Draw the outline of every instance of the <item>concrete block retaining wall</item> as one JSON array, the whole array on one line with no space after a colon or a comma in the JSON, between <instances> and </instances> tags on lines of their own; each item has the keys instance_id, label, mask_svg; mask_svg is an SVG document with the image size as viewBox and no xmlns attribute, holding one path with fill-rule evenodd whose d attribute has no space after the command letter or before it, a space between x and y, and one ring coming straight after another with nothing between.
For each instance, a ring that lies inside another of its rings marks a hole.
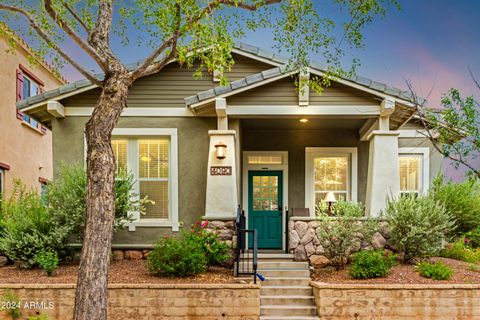
<instances>
[{"instance_id":1,"label":"concrete block retaining wall","mask_svg":"<svg viewBox=\"0 0 480 320\"><path fill-rule=\"evenodd\" d=\"M108 313L109 319L122 320L164 319L173 320L188 319L211 320L215 319L250 320L258 320L260 309L260 286L251 284L188 284L156 285L143 284L135 285L111 284L109 288L109 305ZM72 319L74 305L75 285L42 284L40 285L0 285L0 297L9 289L19 298L23 317L34 315L38 312L45 314L56 320L67 320ZM0 320L12 319L4 312L0 312ZM5 301L2 297L0 301Z\"/></svg>"},{"instance_id":2,"label":"concrete block retaining wall","mask_svg":"<svg viewBox=\"0 0 480 320\"><path fill-rule=\"evenodd\" d=\"M384 284L329 284L317 282L312 282L318 313L321 319L337 320L356 319L404 319L415 320L419 319L426 320L430 319L443 320L480 319L480 285L468 284L444 284L426 285Z\"/></svg>"}]
</instances>

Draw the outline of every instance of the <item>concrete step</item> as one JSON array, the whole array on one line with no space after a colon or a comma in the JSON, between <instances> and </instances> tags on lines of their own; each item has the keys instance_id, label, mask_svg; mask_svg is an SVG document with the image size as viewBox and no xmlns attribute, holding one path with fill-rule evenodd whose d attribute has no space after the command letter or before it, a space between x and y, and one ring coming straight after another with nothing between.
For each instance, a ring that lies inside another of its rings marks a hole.
<instances>
[{"instance_id":1,"label":"concrete step","mask_svg":"<svg viewBox=\"0 0 480 320\"><path fill-rule=\"evenodd\" d=\"M259 261L257 267L258 270L275 270L279 269L286 270L292 269L297 270L308 270L309 266L308 262L304 262L284 261L279 262L275 261Z\"/></svg>"},{"instance_id":2,"label":"concrete step","mask_svg":"<svg viewBox=\"0 0 480 320\"><path fill-rule=\"evenodd\" d=\"M262 286L260 290L260 296L286 296L284 295L290 296L294 295L301 296L309 296L313 295L313 291L311 287L309 286Z\"/></svg>"},{"instance_id":3,"label":"concrete step","mask_svg":"<svg viewBox=\"0 0 480 320\"><path fill-rule=\"evenodd\" d=\"M262 296L260 297L261 305L281 305L302 306L313 306L315 305L314 296L296 296L292 295L294 296Z\"/></svg>"},{"instance_id":4,"label":"concrete step","mask_svg":"<svg viewBox=\"0 0 480 320\"><path fill-rule=\"evenodd\" d=\"M267 261L286 262L292 262L294 257L293 254L278 253L272 254L274 253L261 253L257 255L258 261Z\"/></svg>"},{"instance_id":5,"label":"concrete step","mask_svg":"<svg viewBox=\"0 0 480 320\"><path fill-rule=\"evenodd\" d=\"M301 316L303 317L296 316L260 316L259 320L319 320L321 319L317 316Z\"/></svg>"},{"instance_id":6,"label":"concrete step","mask_svg":"<svg viewBox=\"0 0 480 320\"><path fill-rule=\"evenodd\" d=\"M298 306L286 305L282 306L274 305L262 305L260 308L260 315L263 316L317 316L317 310L315 306Z\"/></svg>"},{"instance_id":7,"label":"concrete step","mask_svg":"<svg viewBox=\"0 0 480 320\"><path fill-rule=\"evenodd\" d=\"M309 278L310 276L310 271L308 270L283 269L278 269L276 270L257 270L257 272L268 278L279 277L300 278Z\"/></svg>"},{"instance_id":8,"label":"concrete step","mask_svg":"<svg viewBox=\"0 0 480 320\"><path fill-rule=\"evenodd\" d=\"M308 277L300 278L299 276L298 278L294 277L266 277L266 280L262 282L262 286L309 286L310 284L311 279Z\"/></svg>"}]
</instances>

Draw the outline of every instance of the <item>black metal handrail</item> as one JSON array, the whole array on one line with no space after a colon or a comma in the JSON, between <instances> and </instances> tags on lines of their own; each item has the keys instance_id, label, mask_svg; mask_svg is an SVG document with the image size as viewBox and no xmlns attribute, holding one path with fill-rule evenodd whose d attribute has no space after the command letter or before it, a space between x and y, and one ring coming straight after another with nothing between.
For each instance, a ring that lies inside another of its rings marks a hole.
<instances>
[{"instance_id":1,"label":"black metal handrail","mask_svg":"<svg viewBox=\"0 0 480 320\"><path fill-rule=\"evenodd\" d=\"M254 283L256 283L258 258L257 247L258 236L257 235L257 230L253 229L253 230L246 229L246 218L243 210L239 207L237 211L236 231L237 239L236 253L235 262L236 266L235 270L236 276L249 275L253 275L254 279Z\"/></svg>"}]
</instances>

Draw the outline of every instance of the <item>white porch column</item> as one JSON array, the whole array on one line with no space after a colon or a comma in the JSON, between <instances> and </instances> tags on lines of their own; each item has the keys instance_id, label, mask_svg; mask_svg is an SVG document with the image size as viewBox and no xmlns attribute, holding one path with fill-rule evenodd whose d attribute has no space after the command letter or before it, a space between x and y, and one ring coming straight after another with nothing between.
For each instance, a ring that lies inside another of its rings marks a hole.
<instances>
[{"instance_id":1,"label":"white porch column","mask_svg":"<svg viewBox=\"0 0 480 320\"><path fill-rule=\"evenodd\" d=\"M381 210L385 209L387 198L398 197L400 193L400 183L398 161L398 139L399 131L374 130L370 136L369 158L366 203L366 211L373 216L378 216Z\"/></svg>"},{"instance_id":2,"label":"white porch column","mask_svg":"<svg viewBox=\"0 0 480 320\"><path fill-rule=\"evenodd\" d=\"M238 204L236 159L235 148L235 130L209 130L210 141L208 159L207 177L206 206L205 219L212 220L235 220ZM226 145L226 157L223 159L217 159L215 145L222 143Z\"/></svg>"}]
</instances>

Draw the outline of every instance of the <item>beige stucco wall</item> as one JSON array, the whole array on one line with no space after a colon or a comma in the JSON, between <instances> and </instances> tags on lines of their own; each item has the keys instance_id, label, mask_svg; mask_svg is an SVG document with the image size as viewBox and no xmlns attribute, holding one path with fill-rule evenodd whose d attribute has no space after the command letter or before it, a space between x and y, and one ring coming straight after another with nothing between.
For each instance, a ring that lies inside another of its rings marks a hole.
<instances>
[{"instance_id":1,"label":"beige stucco wall","mask_svg":"<svg viewBox=\"0 0 480 320\"><path fill-rule=\"evenodd\" d=\"M139 320L156 319L181 320L185 319L206 320L226 319L237 320L259 320L260 308L260 285L246 284L176 284L164 285L142 284L138 285L132 284L111 284L108 290L108 319L123 320L135 319ZM6 289L11 289L21 302L21 306L25 307L25 303L38 303L40 308L21 308L22 316L35 315L37 311L56 320L68 320L73 318L75 286L68 284L52 284L50 285L1 285L0 290L0 295L4 293ZM0 312L0 320L12 319L4 312Z\"/></svg>"},{"instance_id":2,"label":"beige stucco wall","mask_svg":"<svg viewBox=\"0 0 480 320\"><path fill-rule=\"evenodd\" d=\"M28 55L26 50L19 44L16 48L15 55L4 51L9 48L5 38L0 37L0 127L1 131L0 138L0 162L7 164L12 168L5 172L5 195L9 196L12 190L14 179L20 179L29 187L40 190L39 178L52 179L52 134L50 130L43 134L22 123L16 116L16 71L21 64L27 68L37 77L45 83L45 90L53 89L62 83L48 71L43 65L30 66L27 59Z\"/></svg>"},{"instance_id":3,"label":"beige stucco wall","mask_svg":"<svg viewBox=\"0 0 480 320\"><path fill-rule=\"evenodd\" d=\"M480 319L480 286L472 284L445 284L423 285L379 284L330 284L313 282L314 294L318 312L321 319L339 320L354 319L408 319L412 320L423 319L447 320L454 319Z\"/></svg>"}]
</instances>

